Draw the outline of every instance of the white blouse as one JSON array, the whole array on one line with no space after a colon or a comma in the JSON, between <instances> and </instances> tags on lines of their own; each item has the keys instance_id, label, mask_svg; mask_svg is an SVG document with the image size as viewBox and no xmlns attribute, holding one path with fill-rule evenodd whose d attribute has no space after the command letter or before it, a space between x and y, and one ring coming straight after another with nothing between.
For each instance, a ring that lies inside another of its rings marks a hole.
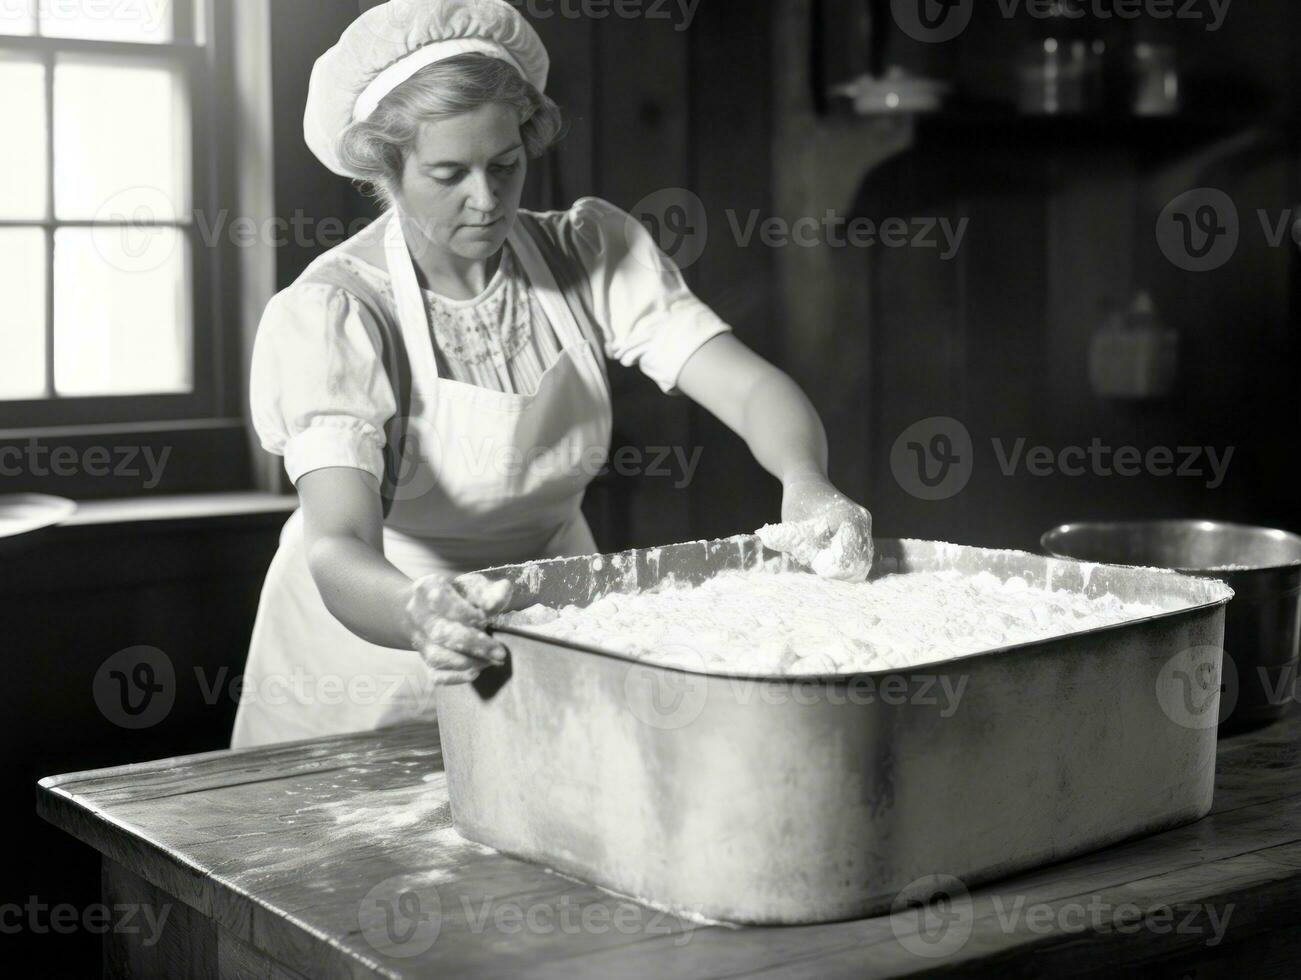
<instances>
[{"instance_id":1,"label":"white blouse","mask_svg":"<svg viewBox=\"0 0 1301 980\"><path fill-rule=\"evenodd\" d=\"M397 320L388 273L365 258L382 239L382 221L323 255L293 284L272 298L261 320L254 345L250 386L252 421L265 450L283 456L291 482L310 470L339 466L362 469L382 480L385 424L397 413L396 401L380 356L382 335L370 311ZM586 272L606 354L627 366L636 365L668 394L674 392L682 367L705 342L731 328L689 290L675 264L660 250L642 224L608 201L587 196L567 210L535 213L540 222L552 224L559 240L569 242ZM561 348L508 243L493 279L478 297L456 301L425 290L439 376L497 391L531 394ZM350 286L305 281L327 265L334 278Z\"/></svg>"},{"instance_id":2,"label":"white blouse","mask_svg":"<svg viewBox=\"0 0 1301 980\"><path fill-rule=\"evenodd\" d=\"M463 300L450 299L430 290L422 290L434 341L435 358L440 377L507 393L534 394L543 374L559 354L561 345L524 277L508 241L503 247L498 268L490 282L478 296ZM340 257L356 275L372 280L388 311L395 309L389 275L369 263L347 255Z\"/></svg>"}]
</instances>

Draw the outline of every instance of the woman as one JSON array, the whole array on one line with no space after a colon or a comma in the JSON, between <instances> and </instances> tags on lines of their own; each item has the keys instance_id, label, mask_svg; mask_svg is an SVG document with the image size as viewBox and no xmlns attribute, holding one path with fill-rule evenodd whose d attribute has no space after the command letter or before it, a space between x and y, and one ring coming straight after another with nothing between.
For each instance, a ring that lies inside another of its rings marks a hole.
<instances>
[{"instance_id":1,"label":"woman","mask_svg":"<svg viewBox=\"0 0 1301 980\"><path fill-rule=\"evenodd\" d=\"M639 224L608 202L584 197L566 211L531 213L518 207L528 162L546 151L560 130L560 110L544 95L548 58L535 32L505 0L392 0L365 13L314 67L306 116L307 143L330 170L371 183L389 205L384 219L321 257L268 305L254 345L251 393L254 423L265 448L283 457L302 504L287 523L262 593L233 740L235 747L360 730L431 716L434 685L468 681L506 653L484 630L485 618L506 600L481 580L453 587L451 575L485 567L597 551L580 509L584 489L606 458L611 432L611 408L603 355L636 365L667 392L683 391L745 439L758 461L784 484L783 515L788 520L819 517L822 530L870 542L869 515L829 485L824 430L808 400L790 379L744 347L717 316L689 292L678 271Z\"/></svg>"}]
</instances>

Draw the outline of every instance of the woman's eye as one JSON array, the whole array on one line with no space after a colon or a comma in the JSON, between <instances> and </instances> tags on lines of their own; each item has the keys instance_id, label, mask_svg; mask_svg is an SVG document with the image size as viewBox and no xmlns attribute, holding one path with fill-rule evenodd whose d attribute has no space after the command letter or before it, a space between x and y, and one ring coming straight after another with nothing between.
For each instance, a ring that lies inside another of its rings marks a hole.
<instances>
[{"instance_id":1,"label":"woman's eye","mask_svg":"<svg viewBox=\"0 0 1301 980\"><path fill-rule=\"evenodd\" d=\"M466 171L457 171L448 175L431 174L431 178L437 183L444 186L452 186L461 182L465 178ZM500 164L492 166L493 173L503 176L508 176L516 172L520 166L518 160L508 164Z\"/></svg>"}]
</instances>

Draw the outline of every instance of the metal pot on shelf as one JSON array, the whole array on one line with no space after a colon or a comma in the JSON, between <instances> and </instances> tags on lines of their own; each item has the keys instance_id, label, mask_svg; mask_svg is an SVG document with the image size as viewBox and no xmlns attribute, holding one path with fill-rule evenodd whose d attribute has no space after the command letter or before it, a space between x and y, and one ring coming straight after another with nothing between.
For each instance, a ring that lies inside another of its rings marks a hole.
<instances>
[{"instance_id":1,"label":"metal pot on shelf","mask_svg":"<svg viewBox=\"0 0 1301 980\"><path fill-rule=\"evenodd\" d=\"M1157 520L1126 522L1085 522L1062 525L1041 536L1041 546L1048 555L1098 563L1169 568L1191 575L1222 580L1236 592L1226 611L1225 634L1226 663L1233 663L1234 675L1225 674L1220 731L1226 734L1255 728L1280 718L1296 697L1298 654L1301 649L1301 536L1282 530L1206 520Z\"/></svg>"}]
</instances>

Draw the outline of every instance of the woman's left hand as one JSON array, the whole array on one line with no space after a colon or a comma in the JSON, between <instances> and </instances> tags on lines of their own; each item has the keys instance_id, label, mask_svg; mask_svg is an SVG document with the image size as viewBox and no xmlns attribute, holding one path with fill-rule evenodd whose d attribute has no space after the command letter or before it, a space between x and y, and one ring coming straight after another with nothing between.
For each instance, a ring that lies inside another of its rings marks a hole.
<instances>
[{"instance_id":1,"label":"woman's left hand","mask_svg":"<svg viewBox=\"0 0 1301 980\"><path fill-rule=\"evenodd\" d=\"M782 506L782 523L767 534L760 532L765 544L788 553L824 577L853 581L864 581L870 570L873 558L871 513L838 490L825 478L808 476L794 480L785 484Z\"/></svg>"}]
</instances>

